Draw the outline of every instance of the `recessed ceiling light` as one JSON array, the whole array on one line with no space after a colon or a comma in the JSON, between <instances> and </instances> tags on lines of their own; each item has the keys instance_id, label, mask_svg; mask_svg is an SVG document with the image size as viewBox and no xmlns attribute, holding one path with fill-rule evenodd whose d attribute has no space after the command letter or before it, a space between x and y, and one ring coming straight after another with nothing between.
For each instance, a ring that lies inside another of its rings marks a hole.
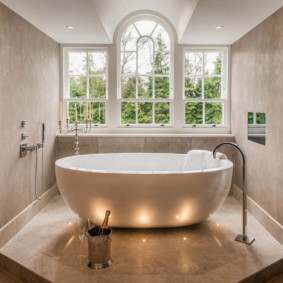
<instances>
[{"instance_id":1,"label":"recessed ceiling light","mask_svg":"<svg viewBox=\"0 0 283 283\"><path fill-rule=\"evenodd\" d=\"M74 29L75 27L76 26L67 25L66 28L70 29Z\"/></svg>"},{"instance_id":2,"label":"recessed ceiling light","mask_svg":"<svg viewBox=\"0 0 283 283\"><path fill-rule=\"evenodd\" d=\"M216 26L216 29L221 29L225 27L222 25L218 25L220 26Z\"/></svg>"}]
</instances>

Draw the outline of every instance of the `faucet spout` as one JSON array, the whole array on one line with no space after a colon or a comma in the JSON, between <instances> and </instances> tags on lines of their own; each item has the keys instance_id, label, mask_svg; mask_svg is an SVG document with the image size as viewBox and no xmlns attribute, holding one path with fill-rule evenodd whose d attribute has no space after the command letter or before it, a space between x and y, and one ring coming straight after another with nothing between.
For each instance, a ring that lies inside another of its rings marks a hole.
<instances>
[{"instance_id":1,"label":"faucet spout","mask_svg":"<svg viewBox=\"0 0 283 283\"><path fill-rule=\"evenodd\" d=\"M28 145L30 146L26 146L24 149L27 151L30 151L31 152L35 150L36 150L37 146L33 145Z\"/></svg>"},{"instance_id":2,"label":"faucet spout","mask_svg":"<svg viewBox=\"0 0 283 283\"><path fill-rule=\"evenodd\" d=\"M247 236L247 197L246 178L246 156L241 146L235 143L229 142L225 142L216 146L214 150L213 151L213 158L216 158L216 154L218 149L224 145L228 145L232 146L237 149L240 153L242 157L242 169L243 167L242 175L242 179L243 199L243 235L238 235L235 240L238 241L243 242L247 244L251 244L255 239L251 237Z\"/></svg>"}]
</instances>

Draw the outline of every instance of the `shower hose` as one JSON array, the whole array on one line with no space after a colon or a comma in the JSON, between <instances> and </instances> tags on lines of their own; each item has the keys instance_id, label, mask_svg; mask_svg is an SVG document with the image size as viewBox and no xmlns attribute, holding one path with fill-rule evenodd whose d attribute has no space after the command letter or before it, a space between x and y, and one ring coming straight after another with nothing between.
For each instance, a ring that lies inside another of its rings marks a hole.
<instances>
[{"instance_id":1,"label":"shower hose","mask_svg":"<svg viewBox=\"0 0 283 283\"><path fill-rule=\"evenodd\" d=\"M43 194L39 196L37 189L37 183L38 167L38 148L40 147L36 146L36 158L35 175L35 195L37 200L38 200L42 199L43 195ZM42 176L41 189L43 193L44 179L44 164L43 159L44 161L43 156L44 158L43 151L43 143L41 148L42 152L42 156L41 160L42 164Z\"/></svg>"}]
</instances>

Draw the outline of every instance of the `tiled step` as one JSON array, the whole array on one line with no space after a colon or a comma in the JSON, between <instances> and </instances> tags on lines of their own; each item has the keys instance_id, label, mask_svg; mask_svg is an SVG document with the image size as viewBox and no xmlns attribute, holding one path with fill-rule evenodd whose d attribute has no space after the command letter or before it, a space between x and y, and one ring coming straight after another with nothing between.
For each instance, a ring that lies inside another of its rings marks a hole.
<instances>
[{"instance_id":1,"label":"tiled step","mask_svg":"<svg viewBox=\"0 0 283 283\"><path fill-rule=\"evenodd\" d=\"M3 283L23 283L23 282L13 276L2 269L0 267L0 282Z\"/></svg>"},{"instance_id":2,"label":"tiled step","mask_svg":"<svg viewBox=\"0 0 283 283\"><path fill-rule=\"evenodd\" d=\"M51 282L42 277L28 269L24 267L15 261L14 261L8 257L0 253L0 282L3 283L19 283L23 282L32 283L51 283ZM3 280L2 278L1 276L3 276Z\"/></svg>"},{"instance_id":3,"label":"tiled step","mask_svg":"<svg viewBox=\"0 0 283 283\"><path fill-rule=\"evenodd\" d=\"M269 283L282 283L283 281L283 271L282 273L274 277L268 281L266 282Z\"/></svg>"},{"instance_id":4,"label":"tiled step","mask_svg":"<svg viewBox=\"0 0 283 283\"><path fill-rule=\"evenodd\" d=\"M243 280L238 283L255 283L253 282L260 283L282 283L283 281L283 257L281 260L277 261L263 269L255 273Z\"/></svg>"}]
</instances>

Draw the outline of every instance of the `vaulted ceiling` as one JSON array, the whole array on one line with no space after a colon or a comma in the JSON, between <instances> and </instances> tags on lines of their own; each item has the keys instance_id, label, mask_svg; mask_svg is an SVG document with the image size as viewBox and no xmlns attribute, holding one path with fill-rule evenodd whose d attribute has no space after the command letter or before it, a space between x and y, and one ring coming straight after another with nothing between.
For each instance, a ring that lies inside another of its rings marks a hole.
<instances>
[{"instance_id":1,"label":"vaulted ceiling","mask_svg":"<svg viewBox=\"0 0 283 283\"><path fill-rule=\"evenodd\" d=\"M161 14L171 22L176 31L179 43L186 44L231 44L242 36L278 9L283 6L283 0L165 0L55 0L0 0L2 2L35 26L60 43L89 44L105 44L112 43L115 30L120 21L128 15L138 11L150 10ZM71 30L65 27L69 25L77 27ZM225 28L218 30L215 28L221 24Z\"/></svg>"}]
</instances>

